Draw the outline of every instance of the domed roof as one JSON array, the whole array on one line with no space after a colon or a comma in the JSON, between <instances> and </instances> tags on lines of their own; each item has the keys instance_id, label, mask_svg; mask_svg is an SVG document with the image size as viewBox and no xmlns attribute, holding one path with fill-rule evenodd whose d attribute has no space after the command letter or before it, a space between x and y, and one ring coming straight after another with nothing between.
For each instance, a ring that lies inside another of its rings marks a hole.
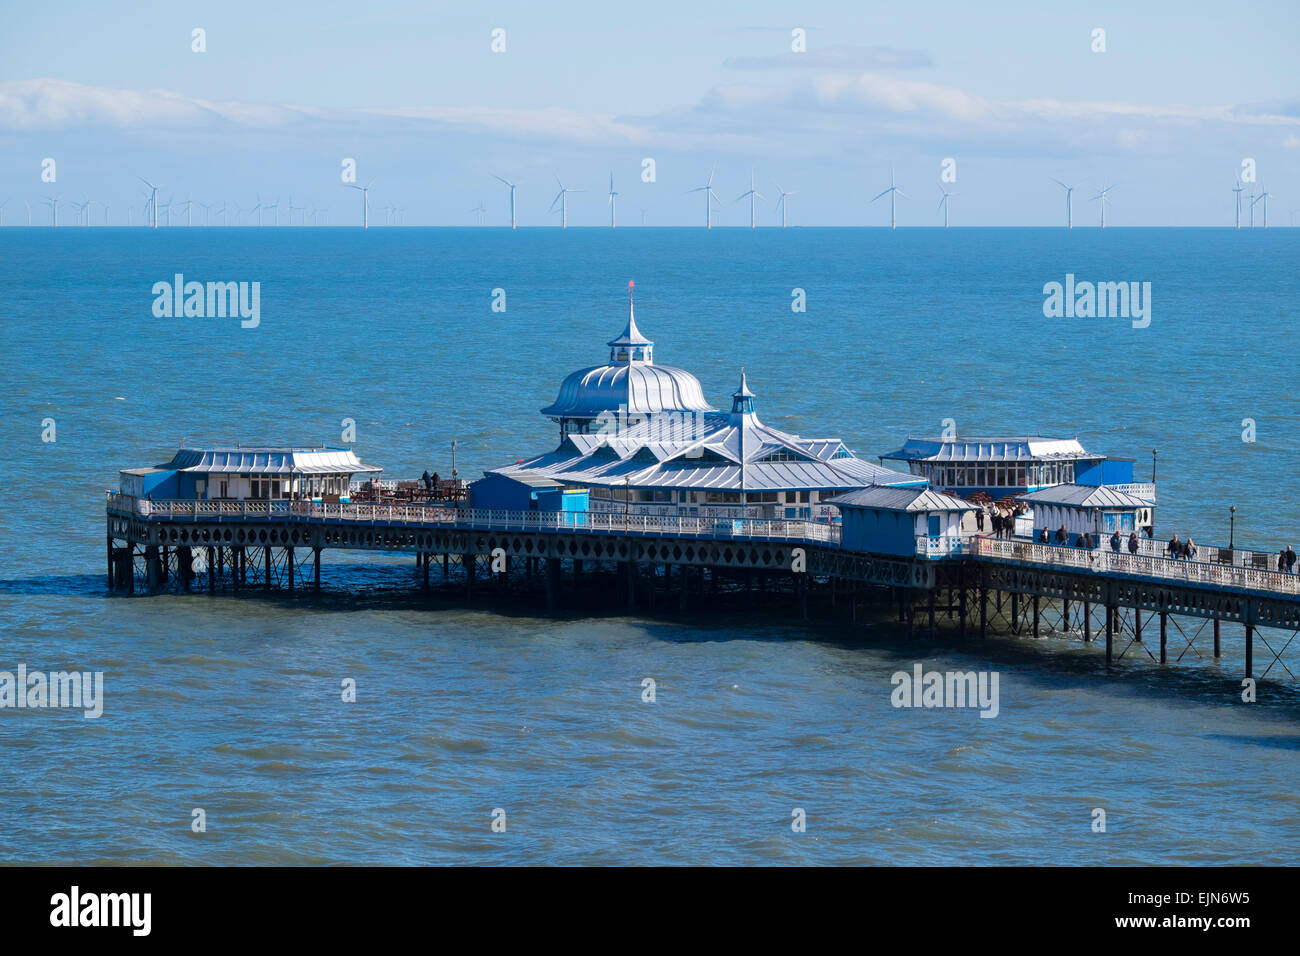
<instances>
[{"instance_id":1,"label":"domed roof","mask_svg":"<svg viewBox=\"0 0 1300 956\"><path fill-rule=\"evenodd\" d=\"M595 419L604 412L618 412L621 407L626 415L644 415L665 412L707 412L715 410L706 402L700 382L687 371L676 367L655 365L653 359L653 341L643 335L636 326L630 281L629 286L629 312L627 326L620 336L608 342L610 349L610 364L579 370L566 377L554 403L541 411L553 419Z\"/></svg>"},{"instance_id":2,"label":"domed roof","mask_svg":"<svg viewBox=\"0 0 1300 956\"><path fill-rule=\"evenodd\" d=\"M684 369L638 362L598 366L576 371L565 378L554 403L541 410L543 414L553 418L595 419L604 411L617 412L622 407L628 415L649 414L663 412L705 412L714 410L706 401L699 380Z\"/></svg>"}]
</instances>

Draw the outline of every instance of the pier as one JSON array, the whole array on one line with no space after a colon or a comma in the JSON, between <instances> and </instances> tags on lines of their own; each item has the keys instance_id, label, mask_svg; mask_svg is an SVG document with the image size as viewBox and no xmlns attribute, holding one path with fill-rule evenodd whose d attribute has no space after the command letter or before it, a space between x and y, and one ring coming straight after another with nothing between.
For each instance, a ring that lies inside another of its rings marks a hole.
<instances>
[{"instance_id":1,"label":"pier","mask_svg":"<svg viewBox=\"0 0 1300 956\"><path fill-rule=\"evenodd\" d=\"M243 501L150 500L111 491L106 498L108 588L131 594L168 590L319 590L322 555L328 551L384 552L414 555L419 585L429 589L431 569L442 586L459 588L472 601L477 591L509 584L541 593L552 610L562 587L578 588L598 568L618 583L628 609L664 607L674 595L679 609L722 585L736 589L771 588L789 595L806 617L810 598L852 625L862 604L897 605L899 622L914 636L953 628L962 639L999 632L1038 637L1050 632L1104 645L1107 663L1142 654L1162 665L1189 655L1221 657L1223 624L1244 629L1242 676L1296 678L1283 656L1300 630L1300 575L1269 568L1273 555L1241 550L1203 549L1212 560L1175 560L1157 552L1158 541L1143 541L1143 554L1041 544L1030 539L976 534L936 537L917 535L914 555L881 554L844 547L840 526L816 521L459 508L445 505Z\"/></svg>"}]
</instances>

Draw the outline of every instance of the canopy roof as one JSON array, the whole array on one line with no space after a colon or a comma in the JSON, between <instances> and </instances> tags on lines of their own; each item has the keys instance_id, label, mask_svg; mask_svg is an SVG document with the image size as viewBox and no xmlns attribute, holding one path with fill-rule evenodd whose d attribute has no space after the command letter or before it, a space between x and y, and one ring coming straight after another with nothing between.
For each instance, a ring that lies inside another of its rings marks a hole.
<instances>
[{"instance_id":1,"label":"canopy roof","mask_svg":"<svg viewBox=\"0 0 1300 956\"><path fill-rule=\"evenodd\" d=\"M1091 459L1098 459L1104 456L1089 454L1076 439L1055 439L1038 436L1020 437L964 438L908 438L902 448L880 457L888 460L948 462L1016 462Z\"/></svg>"},{"instance_id":2,"label":"canopy roof","mask_svg":"<svg viewBox=\"0 0 1300 956\"><path fill-rule=\"evenodd\" d=\"M382 472L382 468L362 463L350 449L324 447L262 447L237 446L200 449L180 449L169 463L157 467L172 470L199 473L255 474L349 474Z\"/></svg>"},{"instance_id":3,"label":"canopy roof","mask_svg":"<svg viewBox=\"0 0 1300 956\"><path fill-rule=\"evenodd\" d=\"M1153 507L1153 503L1104 485L1097 486L1073 484L1061 484L1019 496L1018 500L1034 504L1047 504L1083 508L1144 508Z\"/></svg>"},{"instance_id":4,"label":"canopy roof","mask_svg":"<svg viewBox=\"0 0 1300 956\"><path fill-rule=\"evenodd\" d=\"M602 487L669 488L734 491L848 489L872 485L925 485L924 479L869 463L851 454L839 439L808 439L766 426L747 404L744 409L725 414L710 411L697 416L654 418L618 429L614 434L569 434L553 452L517 464L496 469L488 473L508 475L524 472L552 477L567 484ZM753 398L745 382L737 392Z\"/></svg>"},{"instance_id":5,"label":"canopy roof","mask_svg":"<svg viewBox=\"0 0 1300 956\"><path fill-rule=\"evenodd\" d=\"M851 492L829 499L825 502L843 507L859 507L867 509L912 512L976 511L978 507L971 502L927 488L909 487L892 487L874 486Z\"/></svg>"}]
</instances>

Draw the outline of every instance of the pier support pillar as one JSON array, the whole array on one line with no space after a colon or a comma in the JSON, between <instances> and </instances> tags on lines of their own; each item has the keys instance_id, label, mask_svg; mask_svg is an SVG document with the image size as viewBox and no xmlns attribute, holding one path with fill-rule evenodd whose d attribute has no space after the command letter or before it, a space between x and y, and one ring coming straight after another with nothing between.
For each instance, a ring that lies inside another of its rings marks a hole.
<instances>
[{"instance_id":1,"label":"pier support pillar","mask_svg":"<svg viewBox=\"0 0 1300 956\"><path fill-rule=\"evenodd\" d=\"M1072 630L1070 616L1070 600L1066 597L1063 601L1063 617L1064 629L1067 634Z\"/></svg>"},{"instance_id":2,"label":"pier support pillar","mask_svg":"<svg viewBox=\"0 0 1300 956\"><path fill-rule=\"evenodd\" d=\"M313 550L313 586L315 591L320 592L321 547L315 547ZM424 583L427 591L428 586L428 556L426 553L424 567Z\"/></svg>"},{"instance_id":3,"label":"pier support pillar","mask_svg":"<svg viewBox=\"0 0 1300 956\"><path fill-rule=\"evenodd\" d=\"M208 587L210 592L214 592L215 590L217 576L216 551L214 547L209 546L206 550L206 559L208 578Z\"/></svg>"},{"instance_id":4,"label":"pier support pillar","mask_svg":"<svg viewBox=\"0 0 1300 956\"><path fill-rule=\"evenodd\" d=\"M240 589L240 571L241 559L243 550L242 546L231 547L230 558L230 564L233 590L238 593Z\"/></svg>"},{"instance_id":5,"label":"pier support pillar","mask_svg":"<svg viewBox=\"0 0 1300 956\"><path fill-rule=\"evenodd\" d=\"M295 573L294 548L291 546L285 549L287 569L287 585L290 592L294 591L295 585Z\"/></svg>"},{"instance_id":6,"label":"pier support pillar","mask_svg":"<svg viewBox=\"0 0 1300 956\"><path fill-rule=\"evenodd\" d=\"M421 552L422 578L422 582L423 590L427 593L430 587L429 576L429 569L431 561L431 554L425 552ZM316 587L319 591L319 576L320 554L319 549L315 549L315 561Z\"/></svg>"},{"instance_id":7,"label":"pier support pillar","mask_svg":"<svg viewBox=\"0 0 1300 956\"><path fill-rule=\"evenodd\" d=\"M1039 638L1040 605L1039 595L1036 593L1032 595L1032 614L1033 618L1032 625L1032 635L1035 640Z\"/></svg>"},{"instance_id":8,"label":"pier support pillar","mask_svg":"<svg viewBox=\"0 0 1300 956\"><path fill-rule=\"evenodd\" d=\"M1213 618L1213 657L1218 660L1221 656L1221 646L1220 637L1221 625L1220 618Z\"/></svg>"},{"instance_id":9,"label":"pier support pillar","mask_svg":"<svg viewBox=\"0 0 1300 956\"><path fill-rule=\"evenodd\" d=\"M981 582L979 593L980 617L980 638L984 640L987 636L987 624L988 618L987 587Z\"/></svg>"},{"instance_id":10,"label":"pier support pillar","mask_svg":"<svg viewBox=\"0 0 1300 956\"><path fill-rule=\"evenodd\" d=\"M1084 636L1083 638L1085 643L1090 643L1092 638L1091 629L1091 602L1083 601L1084 617Z\"/></svg>"},{"instance_id":11,"label":"pier support pillar","mask_svg":"<svg viewBox=\"0 0 1300 956\"><path fill-rule=\"evenodd\" d=\"M264 554L264 568L265 572L264 579L264 590L271 590L272 574L272 564L273 560L271 547L268 545L263 548Z\"/></svg>"},{"instance_id":12,"label":"pier support pillar","mask_svg":"<svg viewBox=\"0 0 1300 956\"><path fill-rule=\"evenodd\" d=\"M688 608L688 588L687 569L685 565L678 565L679 599L679 611L685 613Z\"/></svg>"},{"instance_id":13,"label":"pier support pillar","mask_svg":"<svg viewBox=\"0 0 1300 956\"><path fill-rule=\"evenodd\" d=\"M159 554L157 546L146 546L146 572L148 593L152 593L159 587L161 578L159 567Z\"/></svg>"},{"instance_id":14,"label":"pier support pillar","mask_svg":"<svg viewBox=\"0 0 1300 956\"><path fill-rule=\"evenodd\" d=\"M238 564L237 573L241 586L247 584L247 556L245 547L238 548Z\"/></svg>"},{"instance_id":15,"label":"pier support pillar","mask_svg":"<svg viewBox=\"0 0 1300 956\"><path fill-rule=\"evenodd\" d=\"M1106 662L1109 666L1113 660L1114 609L1110 605L1106 605Z\"/></svg>"},{"instance_id":16,"label":"pier support pillar","mask_svg":"<svg viewBox=\"0 0 1300 956\"><path fill-rule=\"evenodd\" d=\"M1251 623L1245 626L1245 677L1253 677L1253 645L1254 627Z\"/></svg>"},{"instance_id":17,"label":"pier support pillar","mask_svg":"<svg viewBox=\"0 0 1300 956\"><path fill-rule=\"evenodd\" d=\"M110 591L115 589L115 580L113 558L113 539L110 534L107 538L107 586Z\"/></svg>"},{"instance_id":18,"label":"pier support pillar","mask_svg":"<svg viewBox=\"0 0 1300 956\"><path fill-rule=\"evenodd\" d=\"M449 554L445 552L442 555L442 575L444 582L449 578Z\"/></svg>"},{"instance_id":19,"label":"pier support pillar","mask_svg":"<svg viewBox=\"0 0 1300 956\"><path fill-rule=\"evenodd\" d=\"M1013 591L1010 596L1011 600L1012 634L1020 634L1019 608L1019 593Z\"/></svg>"},{"instance_id":20,"label":"pier support pillar","mask_svg":"<svg viewBox=\"0 0 1300 956\"><path fill-rule=\"evenodd\" d=\"M1134 626L1135 638L1137 642L1142 643L1142 610L1140 606L1135 605L1135 622ZM1165 619L1168 612L1160 611L1161 625L1162 645L1164 638Z\"/></svg>"},{"instance_id":21,"label":"pier support pillar","mask_svg":"<svg viewBox=\"0 0 1300 956\"><path fill-rule=\"evenodd\" d=\"M1160 663L1163 664L1167 663L1167 627L1168 611L1160 611ZM1140 623L1140 609L1138 609L1138 619Z\"/></svg>"},{"instance_id":22,"label":"pier support pillar","mask_svg":"<svg viewBox=\"0 0 1300 956\"><path fill-rule=\"evenodd\" d=\"M561 571L559 559L547 557L545 568L545 579L547 610L554 612Z\"/></svg>"},{"instance_id":23,"label":"pier support pillar","mask_svg":"<svg viewBox=\"0 0 1300 956\"><path fill-rule=\"evenodd\" d=\"M630 613L635 609L637 566L635 560L629 560L626 562L626 586L627 608Z\"/></svg>"},{"instance_id":24,"label":"pier support pillar","mask_svg":"<svg viewBox=\"0 0 1300 956\"><path fill-rule=\"evenodd\" d=\"M182 586L188 590L194 575L192 549L188 546L180 546L176 551L178 573Z\"/></svg>"},{"instance_id":25,"label":"pier support pillar","mask_svg":"<svg viewBox=\"0 0 1300 956\"><path fill-rule=\"evenodd\" d=\"M466 572L466 598L468 599L472 597L474 583L477 569L476 564L476 555L472 554L464 554L462 557L462 562Z\"/></svg>"}]
</instances>

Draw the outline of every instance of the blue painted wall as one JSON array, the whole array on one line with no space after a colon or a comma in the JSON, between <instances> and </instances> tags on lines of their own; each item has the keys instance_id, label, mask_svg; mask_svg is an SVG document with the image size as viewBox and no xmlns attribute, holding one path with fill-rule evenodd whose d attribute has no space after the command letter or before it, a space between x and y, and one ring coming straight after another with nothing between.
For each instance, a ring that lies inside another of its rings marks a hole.
<instances>
[{"instance_id":1,"label":"blue painted wall","mask_svg":"<svg viewBox=\"0 0 1300 956\"><path fill-rule=\"evenodd\" d=\"M904 512L868 509L850 506L840 506L842 517L842 544L845 549L875 553L914 556L916 552L915 515Z\"/></svg>"},{"instance_id":2,"label":"blue painted wall","mask_svg":"<svg viewBox=\"0 0 1300 956\"><path fill-rule=\"evenodd\" d=\"M1134 481L1133 475L1135 462L1130 459L1106 459L1098 464L1076 470L1076 483L1091 486L1103 485L1128 484Z\"/></svg>"}]
</instances>

